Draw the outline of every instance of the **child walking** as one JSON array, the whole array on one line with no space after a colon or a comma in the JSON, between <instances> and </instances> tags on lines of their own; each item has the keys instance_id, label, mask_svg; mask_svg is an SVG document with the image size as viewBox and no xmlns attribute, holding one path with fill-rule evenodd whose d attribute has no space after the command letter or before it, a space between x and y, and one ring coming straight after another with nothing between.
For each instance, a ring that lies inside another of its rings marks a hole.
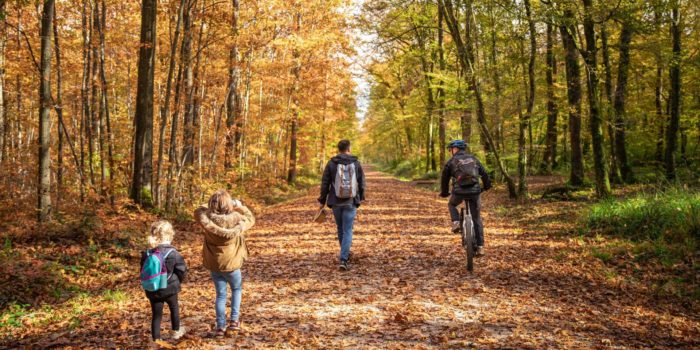
<instances>
[{"instance_id":1,"label":"child walking","mask_svg":"<svg viewBox=\"0 0 700 350\"><path fill-rule=\"evenodd\" d=\"M148 242L150 249L143 251L141 257L141 282L151 306L152 315L151 332L153 341L161 340L160 328L163 312L164 304L168 305L170 312L172 329L174 333L171 339L178 340L185 334L185 328L180 325L178 295L181 289L180 285L186 277L187 268L184 259L171 243L174 237L174 229L169 221L157 221L151 225L148 237Z\"/></svg>"},{"instance_id":2,"label":"child walking","mask_svg":"<svg viewBox=\"0 0 700 350\"><path fill-rule=\"evenodd\" d=\"M233 200L226 191L220 190L212 195L207 206L202 206L195 211L194 215L195 219L204 229L203 264L210 272L216 293L215 305L216 327L214 335L222 338L228 330L234 332L239 330L241 326L239 315L242 292L242 281L241 268L248 255L243 233L254 225L255 219L251 211L237 200ZM226 312L227 287L231 288L231 312L227 327Z\"/></svg>"}]
</instances>

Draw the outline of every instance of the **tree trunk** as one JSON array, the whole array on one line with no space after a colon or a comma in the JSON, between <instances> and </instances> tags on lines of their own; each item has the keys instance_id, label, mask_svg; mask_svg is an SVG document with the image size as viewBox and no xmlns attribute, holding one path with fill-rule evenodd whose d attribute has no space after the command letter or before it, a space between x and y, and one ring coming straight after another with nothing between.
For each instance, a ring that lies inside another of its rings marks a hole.
<instances>
[{"instance_id":1,"label":"tree trunk","mask_svg":"<svg viewBox=\"0 0 700 350\"><path fill-rule=\"evenodd\" d=\"M174 107L172 115L169 154L168 179L167 183L166 206L166 210L170 211L172 208L175 195L174 190L175 179L174 178L178 167L179 169L179 158L177 149L178 131L180 108L181 94L183 82L182 76L183 72L182 62L180 62L178 69L178 74L176 80L175 94ZM181 58L182 56L183 46L181 49Z\"/></svg>"},{"instance_id":2,"label":"tree trunk","mask_svg":"<svg viewBox=\"0 0 700 350\"><path fill-rule=\"evenodd\" d=\"M8 135L13 161L17 158L19 151L21 139L21 129L20 116L22 115L23 103L21 72L18 71L15 77L16 83L16 111L14 121L16 125L15 129L17 133L16 137L10 134L12 128L11 121L8 120L6 124L6 135ZM20 28L22 25L22 6L19 6L19 0L17 3L17 27ZM16 34L16 47L21 47L21 32L18 30ZM21 50L17 50L15 58L19 63L21 59ZM8 152L8 158L10 153Z\"/></svg>"},{"instance_id":3,"label":"tree trunk","mask_svg":"<svg viewBox=\"0 0 700 350\"><path fill-rule=\"evenodd\" d=\"M469 63L469 68L467 71L467 76L471 78L473 82L470 87L474 94L476 101L476 113L477 121L480 123L486 124L486 114L479 79L476 74L477 70L476 65L477 50L475 48L476 40L474 39L477 34L477 28L474 28L474 23L473 0L467 0L465 4L466 8L465 19L465 48ZM480 141L487 156L486 162L490 165L491 151L489 143L486 140L483 129L480 129Z\"/></svg>"},{"instance_id":4,"label":"tree trunk","mask_svg":"<svg viewBox=\"0 0 700 350\"><path fill-rule=\"evenodd\" d=\"M293 59L294 65L291 72L293 77L293 85L290 92L290 96L292 103L292 114L290 136L289 159L289 165L287 177L287 182L290 184L294 184L297 176L297 159L298 127L300 110L299 86L301 70L301 61L299 48L295 47L293 54ZM299 33L301 28L301 15L298 11L295 15L295 22L296 24L295 33Z\"/></svg>"},{"instance_id":5,"label":"tree trunk","mask_svg":"<svg viewBox=\"0 0 700 350\"><path fill-rule=\"evenodd\" d=\"M101 25L100 20L101 18L99 4L95 2L92 12L93 19L91 31L92 35L97 35L98 39L98 43L92 46L93 53L92 72L91 82L92 84L92 108L93 114L92 118L93 124L93 129L97 134L100 171L100 189L99 193L103 199L106 195L106 184L105 141L105 132L104 121L105 107L103 102L101 90L98 88L99 64L99 33Z\"/></svg>"},{"instance_id":6,"label":"tree trunk","mask_svg":"<svg viewBox=\"0 0 700 350\"><path fill-rule=\"evenodd\" d=\"M57 21L56 17L56 9L54 9L53 17L53 24L54 44L56 60L56 71L57 83L56 81L57 94L54 108L57 114L59 139L58 150L57 188L57 193L55 211L58 212L59 208L59 202L62 198L63 169L62 150L64 143L68 144L70 150L78 173L80 184L80 198L83 202L84 196L85 179L80 160L76 152L64 122L63 117L62 84L63 78L61 61L62 59ZM77 105L78 101L73 101L73 114L76 115Z\"/></svg>"},{"instance_id":7,"label":"tree trunk","mask_svg":"<svg viewBox=\"0 0 700 350\"><path fill-rule=\"evenodd\" d=\"M673 55L669 66L670 88L671 86L670 97L670 116L666 130L665 166L666 176L668 180L676 180L675 159L675 153L677 145L677 134L679 129L680 117L681 87L681 72L680 68L681 60L681 35L679 5L679 0L671 0L671 32L673 47Z\"/></svg>"},{"instance_id":8,"label":"tree trunk","mask_svg":"<svg viewBox=\"0 0 700 350\"><path fill-rule=\"evenodd\" d=\"M547 88L546 92L547 100L547 116L546 143L542 166L541 169L549 175L556 166L557 148L557 138L558 132L557 127L558 109L555 92L555 85L557 70L557 62L553 51L556 33L552 24L547 23L546 60L547 67L546 70L546 76Z\"/></svg>"},{"instance_id":9,"label":"tree trunk","mask_svg":"<svg viewBox=\"0 0 700 350\"><path fill-rule=\"evenodd\" d=\"M172 86L172 82L176 64L176 55L178 46L184 8L186 5L186 0L180 0L180 4L178 8L176 24L173 38L171 44L169 62L168 74L166 82L166 88L164 100L160 115L159 146L156 175L154 182L154 193L156 205L160 207L161 201L160 181L163 164L163 157L165 145L165 131L167 127L167 119L170 114L170 105Z\"/></svg>"},{"instance_id":10,"label":"tree trunk","mask_svg":"<svg viewBox=\"0 0 700 350\"><path fill-rule=\"evenodd\" d=\"M615 136L614 134L615 145L614 149L616 153L615 159L618 163L618 169L620 169L623 180L628 183L634 181L633 172L628 162L626 148L626 116L625 107L627 91L628 75L630 59L630 45L633 33L631 25L629 21L625 21L622 26L620 38L618 73L616 88L614 98L615 126Z\"/></svg>"},{"instance_id":11,"label":"tree trunk","mask_svg":"<svg viewBox=\"0 0 700 350\"><path fill-rule=\"evenodd\" d=\"M663 107L663 69L662 52L656 52L656 62L655 93L656 123L658 127L656 142L655 160L660 164L663 162L664 132L664 127L666 123L666 116ZM655 30L658 32L661 28L662 15L658 9L655 9L655 14L654 18L655 24Z\"/></svg>"},{"instance_id":12,"label":"tree trunk","mask_svg":"<svg viewBox=\"0 0 700 350\"><path fill-rule=\"evenodd\" d=\"M101 19L97 28L99 35L99 69L101 88L103 113L104 115L104 127L107 146L108 176L108 196L110 205L115 206L114 183L114 171L115 171L113 155L113 144L108 94L108 82L106 77L105 64L105 38L106 14L106 2L103 0L101 2Z\"/></svg>"},{"instance_id":13,"label":"tree trunk","mask_svg":"<svg viewBox=\"0 0 700 350\"><path fill-rule=\"evenodd\" d=\"M609 141L609 153L610 157L609 161L611 181L615 183L622 183L622 177L616 157L614 121L615 118L614 111L612 76L612 70L610 60L610 52L608 42L608 33L606 23L601 23L601 37L603 64L605 77L604 82L604 91L607 103L605 104L604 113L607 119L607 130Z\"/></svg>"},{"instance_id":14,"label":"tree trunk","mask_svg":"<svg viewBox=\"0 0 700 350\"><path fill-rule=\"evenodd\" d=\"M493 4L491 4L488 9L491 22L492 29L490 34L491 38L491 50L490 52L492 69L491 74L493 75L494 89L494 121L496 129L495 134L495 142L500 152L505 152L505 141L503 138L503 121L504 119L501 115L500 107L501 102L502 90L500 79L500 68L498 65L496 23L496 19L493 13Z\"/></svg>"},{"instance_id":15,"label":"tree trunk","mask_svg":"<svg viewBox=\"0 0 700 350\"><path fill-rule=\"evenodd\" d=\"M93 156L94 152L93 145L92 112L90 101L90 83L91 69L92 55L91 48L92 44L91 25L88 16L88 7L89 1L83 0L82 23L83 51L83 73L81 89L81 98L83 105L82 118L84 135L83 142L87 143L88 154L87 157L87 165L89 170L90 180L90 184L94 185L95 181L94 179ZM84 167L86 160L84 156L81 162Z\"/></svg>"},{"instance_id":16,"label":"tree trunk","mask_svg":"<svg viewBox=\"0 0 700 350\"><path fill-rule=\"evenodd\" d=\"M569 112L569 129L571 149L571 163L570 184L574 186L581 186L584 182L584 169L581 142L581 92L580 69L578 58L578 49L573 35L574 31L574 26L568 23L560 27L563 44L566 54L565 58L566 66L567 92ZM569 22L573 21L573 12L567 9L564 13L565 20Z\"/></svg>"},{"instance_id":17,"label":"tree trunk","mask_svg":"<svg viewBox=\"0 0 700 350\"><path fill-rule=\"evenodd\" d=\"M38 181L38 221L43 222L50 221L52 213L51 192L51 156L50 158L51 132L50 127L51 125L50 114L52 106L51 87L51 63L52 49L51 37L53 29L53 15L55 4L54 0L46 0L43 7L41 23L41 61L40 72L41 78L39 90L40 100L39 143L38 164L39 162Z\"/></svg>"},{"instance_id":18,"label":"tree trunk","mask_svg":"<svg viewBox=\"0 0 700 350\"><path fill-rule=\"evenodd\" d=\"M484 106L480 88L480 84L474 70L473 61L473 52L470 45L465 45L461 34L461 29L459 24L456 19L454 8L451 0L439 0L445 21L448 27L458 52L458 56L461 67L466 72L469 79L470 87L474 93L477 105L477 118L484 141L489 145L488 151L492 151L497 164L507 183L510 197L514 199L517 195L515 183L508 173L503 163L500 158L499 153L494 144L488 128L485 122L485 117Z\"/></svg>"},{"instance_id":19,"label":"tree trunk","mask_svg":"<svg viewBox=\"0 0 700 350\"><path fill-rule=\"evenodd\" d=\"M589 124L593 149L596 190L598 197L605 197L610 195L610 186L603 142L602 124L600 113L600 104L598 91L599 81L597 61L597 52L595 27L592 12L592 0L583 0L584 10L584 34L586 41L586 48L584 52L584 60L586 63L589 106Z\"/></svg>"},{"instance_id":20,"label":"tree trunk","mask_svg":"<svg viewBox=\"0 0 700 350\"><path fill-rule=\"evenodd\" d=\"M446 122L445 115L446 105L445 101L446 97L445 89L443 87L444 82L442 80L438 89L438 100L439 104L438 121L438 135L439 161L440 167L444 166L446 159L445 155L446 145ZM444 44L443 21L442 11L438 11L438 28L437 32L438 38L438 54L439 68L442 75L445 71Z\"/></svg>"},{"instance_id":21,"label":"tree trunk","mask_svg":"<svg viewBox=\"0 0 700 350\"><path fill-rule=\"evenodd\" d=\"M227 115L226 122L226 142L224 162L226 170L233 169L236 156L235 148L238 132L236 128L238 121L241 117L241 96L239 91L240 71L240 64L238 44L238 29L239 13L240 9L239 0L232 0L232 7L233 7L231 24L232 38L232 43L229 55L229 70L228 93L226 101L226 111Z\"/></svg>"},{"instance_id":22,"label":"tree trunk","mask_svg":"<svg viewBox=\"0 0 700 350\"><path fill-rule=\"evenodd\" d=\"M136 120L133 174L130 196L134 201L146 206L151 206L152 170L153 99L154 91L154 74L156 43L157 0L143 0L142 3L140 43L138 73L138 79L136 109L135 119Z\"/></svg>"},{"instance_id":23,"label":"tree trunk","mask_svg":"<svg viewBox=\"0 0 700 350\"><path fill-rule=\"evenodd\" d=\"M0 0L0 13L2 16L0 19L0 168L1 168L6 157L7 133L5 132L7 123L7 117L5 102L5 77L6 61L5 54L7 38L7 23L6 0Z\"/></svg>"},{"instance_id":24,"label":"tree trunk","mask_svg":"<svg viewBox=\"0 0 700 350\"><path fill-rule=\"evenodd\" d=\"M188 4L183 16L183 31L182 62L184 73L184 89L185 99L183 125L183 139L182 162L183 166L188 167L192 166L194 158L194 96L195 92L194 85L194 77L192 57L192 26L193 22L192 13L192 9L196 0L188 0Z\"/></svg>"},{"instance_id":25,"label":"tree trunk","mask_svg":"<svg viewBox=\"0 0 700 350\"><path fill-rule=\"evenodd\" d=\"M64 173L63 161L64 135L66 132L63 122L62 82L61 57L58 28L58 24L56 18L56 10L54 8L52 22L56 65L56 85L57 93L55 103L55 109L58 121L58 154L57 159L56 188L55 212L59 212L59 207L62 200L63 180L63 171Z\"/></svg>"},{"instance_id":26,"label":"tree trunk","mask_svg":"<svg viewBox=\"0 0 700 350\"><path fill-rule=\"evenodd\" d=\"M536 41L536 33L534 20L532 18L531 9L529 0L524 0L525 9L528 22L530 47L528 67L528 81L527 110L526 115L522 118L520 128L518 165L519 171L519 179L518 196L521 198L527 198L528 195L526 177L528 160L528 156L531 156L531 151L525 154L525 140L524 131L526 128L530 130L530 143L532 139L530 123L534 107L535 97L535 79Z\"/></svg>"}]
</instances>

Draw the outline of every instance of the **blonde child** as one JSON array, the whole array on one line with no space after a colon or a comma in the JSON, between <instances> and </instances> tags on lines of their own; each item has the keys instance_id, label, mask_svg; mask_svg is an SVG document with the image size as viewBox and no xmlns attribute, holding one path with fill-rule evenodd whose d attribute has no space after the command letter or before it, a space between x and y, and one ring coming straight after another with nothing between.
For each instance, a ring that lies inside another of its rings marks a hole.
<instances>
[{"instance_id":1,"label":"blonde child","mask_svg":"<svg viewBox=\"0 0 700 350\"><path fill-rule=\"evenodd\" d=\"M161 340L160 327L163 312L164 304L169 305L172 329L174 333L172 338L178 341L185 333L185 328L180 326L178 296L181 289L180 285L186 277L187 267L182 256L171 243L174 237L174 229L169 221L157 221L151 225L147 238L150 248L141 253L141 282L151 306L152 315L151 332L153 341Z\"/></svg>"}]
</instances>

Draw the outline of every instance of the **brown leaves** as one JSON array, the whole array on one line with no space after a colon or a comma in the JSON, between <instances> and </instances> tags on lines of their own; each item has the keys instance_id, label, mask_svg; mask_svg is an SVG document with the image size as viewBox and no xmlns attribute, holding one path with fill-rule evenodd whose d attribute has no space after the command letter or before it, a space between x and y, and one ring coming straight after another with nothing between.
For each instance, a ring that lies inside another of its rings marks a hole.
<instances>
[{"instance_id":1,"label":"brown leaves","mask_svg":"<svg viewBox=\"0 0 700 350\"><path fill-rule=\"evenodd\" d=\"M433 195L369 171L369 194L373 203L361 207L355 230L350 271L342 272L337 269L338 241L333 225L311 224L308 219L317 208L313 194L287 204L279 205L260 215L247 241L252 255L243 268L244 282L241 315L244 330L223 339L212 338L214 289L208 272L201 265L201 237L188 222L177 224L175 242L190 267L190 278L179 297L182 322L189 332L179 344L169 340L170 328L167 306L162 326L166 348L191 349L257 348L380 348L385 349L490 348L640 348L652 343L659 348L689 348L700 344L699 320L682 306L651 299L647 289L623 288L598 275L595 269L604 266L585 253L586 245L538 232L532 208L514 207L505 210L493 208L507 205L504 192L497 192L484 201L487 255L477 260L474 274L467 273L458 235L449 234L445 203L436 201ZM61 348L146 348L149 338L150 308L135 280L120 283L126 300L104 298L98 290L70 304L53 305L52 315L62 320L57 322L35 314L11 341L22 341L21 345L48 344ZM551 214L557 209L534 202L544 216ZM110 276L104 270L86 271L93 278ZM136 267L121 260L129 276L135 276ZM519 226L518 234L509 227Z\"/></svg>"}]
</instances>

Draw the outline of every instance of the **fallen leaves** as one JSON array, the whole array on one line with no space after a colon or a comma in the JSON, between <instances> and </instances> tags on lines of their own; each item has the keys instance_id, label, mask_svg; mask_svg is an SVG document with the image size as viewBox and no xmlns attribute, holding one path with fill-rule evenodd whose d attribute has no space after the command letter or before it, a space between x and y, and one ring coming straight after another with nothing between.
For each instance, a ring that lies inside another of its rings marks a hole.
<instances>
[{"instance_id":1,"label":"fallen leaves","mask_svg":"<svg viewBox=\"0 0 700 350\"><path fill-rule=\"evenodd\" d=\"M338 243L332 222L319 225L310 222L316 208L315 193L286 204L275 206L259 217L255 228L247 234L251 256L243 268L244 285L241 312L243 330L223 339L212 338L214 289L208 273L200 264L201 236L191 223L178 223L175 243L192 270L180 296L181 318L189 333L179 342L170 341L168 310L163 321L164 349L294 348L423 349L442 348L637 348L652 345L657 348L689 348L700 346L700 322L698 313L665 300L654 300L651 290L610 282L597 273L605 264L586 254L586 242L545 232L535 215L546 216L562 209L549 202L536 203L538 211L509 204L502 189L483 198L487 255L477 260L474 274L467 273L458 235L449 234L446 202L435 200L436 195L369 171L367 194L373 201L361 207L355 229L350 272L337 270ZM43 323L26 316L26 326L3 340L0 347L111 348L145 348L149 345L150 308L135 280L127 278L116 284L126 299L104 297L98 289L71 303L62 303L41 317ZM114 270L117 276L136 276L136 264L124 264L135 257L118 257L116 250L107 261L124 271ZM87 270L79 280L108 285L103 271ZM49 315L72 315L52 322ZM109 225L125 225L116 221Z\"/></svg>"}]
</instances>

